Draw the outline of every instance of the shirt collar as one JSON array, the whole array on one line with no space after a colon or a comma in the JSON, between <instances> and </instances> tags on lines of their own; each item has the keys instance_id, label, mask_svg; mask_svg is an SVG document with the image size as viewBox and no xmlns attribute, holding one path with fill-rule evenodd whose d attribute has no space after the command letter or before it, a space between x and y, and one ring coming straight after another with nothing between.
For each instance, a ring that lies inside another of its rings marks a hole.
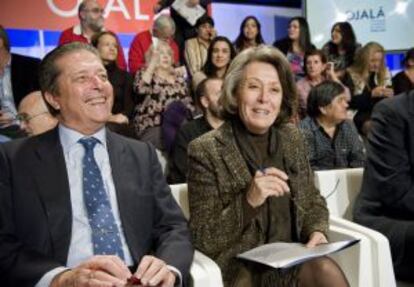
<instances>
[{"instance_id":1,"label":"shirt collar","mask_svg":"<svg viewBox=\"0 0 414 287\"><path fill-rule=\"evenodd\" d=\"M80 143L78 141L82 138L89 137L93 137L99 140L99 141L104 147L106 150L106 131L105 127L102 128L94 134L86 136L79 132L67 127L60 123L58 127L60 141L64 151L69 151L76 145Z\"/></svg>"}]
</instances>

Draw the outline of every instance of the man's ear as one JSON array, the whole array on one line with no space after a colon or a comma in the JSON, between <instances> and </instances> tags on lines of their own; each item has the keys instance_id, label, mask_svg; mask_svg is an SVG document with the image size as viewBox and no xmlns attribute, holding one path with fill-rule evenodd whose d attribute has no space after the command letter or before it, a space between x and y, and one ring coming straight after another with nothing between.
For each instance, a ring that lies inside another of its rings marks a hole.
<instances>
[{"instance_id":1,"label":"man's ear","mask_svg":"<svg viewBox=\"0 0 414 287\"><path fill-rule=\"evenodd\" d=\"M50 105L56 110L60 110L60 106L59 99L57 96L55 96L48 92L45 92L45 99L49 105Z\"/></svg>"},{"instance_id":2,"label":"man's ear","mask_svg":"<svg viewBox=\"0 0 414 287\"><path fill-rule=\"evenodd\" d=\"M207 109L209 105L209 101L206 96L202 96L200 99L200 102L204 109Z\"/></svg>"},{"instance_id":3,"label":"man's ear","mask_svg":"<svg viewBox=\"0 0 414 287\"><path fill-rule=\"evenodd\" d=\"M327 112L326 107L319 107L319 109L322 115L326 115Z\"/></svg>"}]
</instances>

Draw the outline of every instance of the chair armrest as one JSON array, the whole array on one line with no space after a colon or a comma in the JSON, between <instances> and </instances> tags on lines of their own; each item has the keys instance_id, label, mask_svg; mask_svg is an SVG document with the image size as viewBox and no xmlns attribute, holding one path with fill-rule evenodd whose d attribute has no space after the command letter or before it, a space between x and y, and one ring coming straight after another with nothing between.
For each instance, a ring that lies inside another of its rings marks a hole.
<instances>
[{"instance_id":1,"label":"chair armrest","mask_svg":"<svg viewBox=\"0 0 414 287\"><path fill-rule=\"evenodd\" d=\"M360 247L361 252L360 256L364 263L361 267L363 268L362 272L366 274L365 277L371 275L368 281L372 281L372 286L385 287L395 287L396 283L393 268L389 243L388 239L382 234L376 231L360 225L342 218L331 216L330 219L330 223L333 228L339 228L347 232L356 233L361 236ZM368 286L365 282L363 286Z\"/></svg>"},{"instance_id":2,"label":"chair armrest","mask_svg":"<svg viewBox=\"0 0 414 287\"><path fill-rule=\"evenodd\" d=\"M193 282L193 287L223 287L223 283L222 278L221 271L218 265L211 259L199 251L196 250L194 256L193 262L191 266L190 272Z\"/></svg>"}]
</instances>

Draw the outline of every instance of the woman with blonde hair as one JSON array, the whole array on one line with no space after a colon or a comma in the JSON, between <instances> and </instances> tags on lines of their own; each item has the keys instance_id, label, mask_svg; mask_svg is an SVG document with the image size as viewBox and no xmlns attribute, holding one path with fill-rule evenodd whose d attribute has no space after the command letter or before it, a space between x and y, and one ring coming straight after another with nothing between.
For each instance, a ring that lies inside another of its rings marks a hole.
<instances>
[{"instance_id":1,"label":"woman with blonde hair","mask_svg":"<svg viewBox=\"0 0 414 287\"><path fill-rule=\"evenodd\" d=\"M175 102L179 102L189 111L194 111L192 100L188 93L185 67L175 68L173 64L173 51L167 42L163 41L159 41L157 46L152 46L146 54L146 68L139 70L135 76L134 87L135 92L138 96L137 102L140 102L135 108L134 123L136 134L139 139L150 142L157 148L161 150L165 149L161 126L164 120L164 113L169 105ZM183 119L187 118L187 113L181 114L178 116Z\"/></svg>"},{"instance_id":2,"label":"woman with blonde hair","mask_svg":"<svg viewBox=\"0 0 414 287\"><path fill-rule=\"evenodd\" d=\"M348 83L353 95L350 102L350 109L357 110L353 120L359 132L364 136L366 136L370 127L370 119L372 110L376 103L377 103L383 99L394 95L391 80L391 74L386 65L385 60L385 50L378 42L369 42L358 51L354 63L348 69L349 76L351 81Z\"/></svg>"},{"instance_id":3,"label":"woman with blonde hair","mask_svg":"<svg viewBox=\"0 0 414 287\"><path fill-rule=\"evenodd\" d=\"M288 122L292 115L296 112L297 94L293 75L288 62L283 54L277 49L267 46L260 46L242 51L232 62L225 78L220 101L226 121L217 129L198 138L190 143L188 151L188 179L190 216L190 225L195 247L217 262L223 274L224 286L230 287L337 286L348 286L345 276L333 260L325 257L315 259L282 271L254 263L248 263L235 259L236 255L266 243L277 242L301 242L311 247L327 242L328 220L328 212L325 200L314 186L313 176L307 157L304 141L296 127Z\"/></svg>"}]
</instances>

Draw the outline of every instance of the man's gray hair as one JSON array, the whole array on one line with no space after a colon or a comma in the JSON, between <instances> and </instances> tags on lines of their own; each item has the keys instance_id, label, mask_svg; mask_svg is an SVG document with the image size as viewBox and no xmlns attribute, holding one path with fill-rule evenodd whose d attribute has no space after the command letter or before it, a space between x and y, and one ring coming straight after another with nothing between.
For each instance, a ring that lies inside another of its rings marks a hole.
<instances>
[{"instance_id":1,"label":"man's gray hair","mask_svg":"<svg viewBox=\"0 0 414 287\"><path fill-rule=\"evenodd\" d=\"M87 51L97 56L98 59L100 59L99 53L95 48L88 44L79 42L73 42L65 45L59 46L47 54L42 61L40 65L39 75L39 79L40 89L44 98L46 92L47 92L53 95L59 95L58 78L62 71L57 64L60 59L69 54L82 50ZM56 115L60 112L54 108L45 100L52 115ZM77 63L72 63L75 65Z\"/></svg>"},{"instance_id":2,"label":"man's gray hair","mask_svg":"<svg viewBox=\"0 0 414 287\"><path fill-rule=\"evenodd\" d=\"M157 31L161 31L166 27L170 27L174 32L176 28L176 26L174 21L170 16L166 15L161 15L155 19L153 26L153 30Z\"/></svg>"}]
</instances>

